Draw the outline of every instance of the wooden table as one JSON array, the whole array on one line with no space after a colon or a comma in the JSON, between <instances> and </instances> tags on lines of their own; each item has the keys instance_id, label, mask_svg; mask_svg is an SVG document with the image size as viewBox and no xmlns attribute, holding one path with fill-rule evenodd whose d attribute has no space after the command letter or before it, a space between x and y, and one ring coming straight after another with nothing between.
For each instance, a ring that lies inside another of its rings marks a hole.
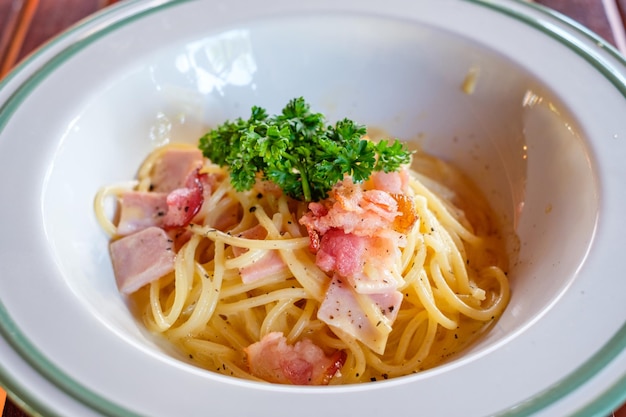
<instances>
[{"instance_id":1,"label":"wooden table","mask_svg":"<svg viewBox=\"0 0 626 417\"><path fill-rule=\"evenodd\" d=\"M14 65L47 40L56 35L69 26L89 15L116 2L115 0L0 0L0 64L0 79ZM552 8L583 24L617 47L622 53L626 54L625 24L626 20L626 0L536 0L536 2ZM25 413L16 406L11 400L7 398L2 417L26 417ZM615 417L626 417L626 406L615 412ZM0 389L0 411L4 400L4 394Z\"/></svg>"}]
</instances>

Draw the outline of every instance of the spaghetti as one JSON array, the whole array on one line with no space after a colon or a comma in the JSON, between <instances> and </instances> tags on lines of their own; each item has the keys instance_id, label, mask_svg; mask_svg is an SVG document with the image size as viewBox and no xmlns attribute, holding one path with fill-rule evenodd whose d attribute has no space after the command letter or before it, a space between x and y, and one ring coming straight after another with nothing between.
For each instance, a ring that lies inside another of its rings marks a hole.
<instances>
[{"instance_id":1,"label":"spaghetti","mask_svg":"<svg viewBox=\"0 0 626 417\"><path fill-rule=\"evenodd\" d=\"M378 235L365 237L365 244L388 245L397 256L387 259L385 283L394 279L392 294L398 295L397 310L387 306L370 286L371 282L348 281L363 288L357 293L349 286L333 287L343 279L339 267L323 268L319 253L324 250L325 238L318 223L304 221L316 207L287 197L269 183L259 181L250 191L236 192L230 183L227 171L205 158L195 175L204 177L204 201L185 226L165 227L175 254L171 271L132 292L130 296L146 328L170 340L192 363L212 371L247 379L292 383L349 384L403 376L436 366L464 348L490 327L502 313L509 299L509 287L506 275L507 259L490 209L480 194L457 173L440 160L418 154L413 161L414 170L405 169L403 198L392 194L400 207L407 200L411 218L393 229L378 228L388 241L380 241ZM256 370L254 355L263 340L271 340L273 348L262 351L262 355L278 352L278 347L291 346L287 356L314 346L325 364L322 377L299 380ZM109 220L104 209L105 201L111 197L121 202L129 190L146 194L154 192L155 169L169 151L194 149L185 145L168 145L154 151L140 167L137 182L105 187L97 194L95 204L98 221L114 242L120 240L120 218ZM361 309L361 321L352 328L335 324L326 304L331 296L340 296L346 291L353 291L353 301L337 300L346 315L348 306ZM314 204L327 215L347 191L336 189L328 201ZM355 185L347 177L342 186L351 192L365 193L377 187L370 181ZM361 324L369 327L372 317L378 317L367 335L361 337ZM327 253L344 244L346 235L359 234L355 230L344 235ZM312 248L315 237L321 237L321 246ZM370 265L375 268L378 261L375 256Z\"/></svg>"}]
</instances>

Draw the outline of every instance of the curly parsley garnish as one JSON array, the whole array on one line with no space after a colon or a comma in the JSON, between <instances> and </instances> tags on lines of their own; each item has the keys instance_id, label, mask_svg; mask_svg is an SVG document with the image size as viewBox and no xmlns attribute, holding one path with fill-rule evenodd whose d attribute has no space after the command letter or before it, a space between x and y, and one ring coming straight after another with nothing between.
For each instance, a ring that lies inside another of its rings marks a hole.
<instances>
[{"instance_id":1,"label":"curly parsley garnish","mask_svg":"<svg viewBox=\"0 0 626 417\"><path fill-rule=\"evenodd\" d=\"M280 186L284 193L298 200L317 201L326 197L331 188L348 173L356 183L368 179L373 171L394 172L402 165L409 163L411 153L396 139L391 145L386 139L376 143L363 138L366 133L365 127L347 119L340 120L334 126L326 124L323 114L311 112L309 104L302 98L295 98L288 103L280 115L268 116L266 110L256 106L252 107L250 119L246 120L239 118L234 121L227 121L203 136L199 142L199 147L205 156L213 162L230 170L231 182L236 190L244 191L253 187L258 174L262 180L268 180Z\"/></svg>"}]
</instances>

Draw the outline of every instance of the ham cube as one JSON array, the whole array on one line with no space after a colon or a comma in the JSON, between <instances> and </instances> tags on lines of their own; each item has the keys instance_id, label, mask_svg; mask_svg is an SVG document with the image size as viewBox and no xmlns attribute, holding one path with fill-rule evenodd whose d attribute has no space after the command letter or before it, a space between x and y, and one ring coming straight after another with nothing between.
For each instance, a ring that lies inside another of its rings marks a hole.
<instances>
[{"instance_id":1,"label":"ham cube","mask_svg":"<svg viewBox=\"0 0 626 417\"><path fill-rule=\"evenodd\" d=\"M163 193L132 191L127 191L120 198L120 218L117 229L118 235L125 236L139 231L152 226L162 226L164 217L168 210L167 201L167 194Z\"/></svg>"},{"instance_id":2,"label":"ham cube","mask_svg":"<svg viewBox=\"0 0 626 417\"><path fill-rule=\"evenodd\" d=\"M156 227L149 227L136 233L124 237L111 243L110 250L115 277L119 290L125 294L130 294L147 284L158 279L174 270L175 254L173 248L173 242L163 229Z\"/></svg>"}]
</instances>

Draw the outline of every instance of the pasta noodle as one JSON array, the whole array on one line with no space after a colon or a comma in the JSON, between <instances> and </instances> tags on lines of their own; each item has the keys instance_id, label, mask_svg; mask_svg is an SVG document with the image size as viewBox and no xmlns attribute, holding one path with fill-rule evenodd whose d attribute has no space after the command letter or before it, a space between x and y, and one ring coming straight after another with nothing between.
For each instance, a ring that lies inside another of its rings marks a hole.
<instances>
[{"instance_id":1,"label":"pasta noodle","mask_svg":"<svg viewBox=\"0 0 626 417\"><path fill-rule=\"evenodd\" d=\"M247 192L236 192L230 184L225 170L206 160L201 172L211 174L217 179L197 218L183 229L188 239L177 249L173 271L141 288L130 296L148 330L169 339L194 365L223 374L254 380L260 379L251 374L244 349L272 332L281 332L290 345L307 338L326 352L343 351L346 355L340 371L328 383L333 384L357 383L403 376L436 366L465 348L490 327L500 317L509 299L509 287L506 275L507 259L493 216L486 202L462 176L440 160L418 154L413 163L416 170L410 171L408 192L418 219L407 233L396 266L402 300L383 352L377 352L341 329L333 328L316 316L328 288L331 276L319 267L310 248L310 237L298 221L308 209L306 203L293 201L262 184ZM153 166L169 148L185 149L185 145L168 145L153 152L140 167L137 182L105 187L95 196L96 215L104 231L117 238L116 222L108 218L103 208L107 199L118 198L128 189L149 191ZM278 255L286 267L252 282L243 283L240 270L268 258L271 254ZM259 225L266 231L266 238L246 238L244 232ZM362 308L374 315L378 306L372 304Z\"/></svg>"}]
</instances>

